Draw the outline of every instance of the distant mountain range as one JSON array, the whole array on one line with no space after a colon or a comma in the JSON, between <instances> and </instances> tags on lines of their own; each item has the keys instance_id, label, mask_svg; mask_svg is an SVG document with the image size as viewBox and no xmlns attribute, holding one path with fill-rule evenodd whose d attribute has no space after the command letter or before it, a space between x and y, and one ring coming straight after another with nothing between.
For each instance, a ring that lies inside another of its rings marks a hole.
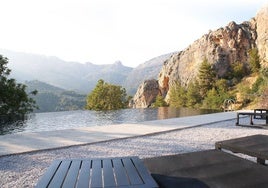
<instances>
[{"instance_id":1,"label":"distant mountain range","mask_svg":"<svg viewBox=\"0 0 268 188\"><path fill-rule=\"evenodd\" d=\"M142 82L143 84L143 81L151 79L157 79L158 77L158 75L162 67L164 62L172 56L175 52L174 53L170 53L159 56L151 59L141 64L132 70L128 75L123 85L131 95L134 95L136 93L137 89Z\"/></svg>"},{"instance_id":2,"label":"distant mountain range","mask_svg":"<svg viewBox=\"0 0 268 188\"><path fill-rule=\"evenodd\" d=\"M97 65L89 62L84 64L76 62L68 62L55 57L46 56L12 51L8 50L0 49L0 54L8 58L9 60L8 66L12 71L10 76L14 78L19 82L23 83L27 81L37 80L63 89L75 91L84 94L88 94L95 86L98 80L102 79L109 83L119 85L125 87L129 95L134 95L140 83L147 79L154 78L156 79L164 61L170 57L172 53L154 58L140 65L136 68L133 68L125 66L119 61L113 64L101 65Z\"/></svg>"},{"instance_id":3,"label":"distant mountain range","mask_svg":"<svg viewBox=\"0 0 268 188\"><path fill-rule=\"evenodd\" d=\"M134 95L138 87L143 81L148 79L157 78L164 61L168 59L173 53L160 56L141 64L135 68L125 66L119 61L112 64L102 65L98 65L91 63L82 64L77 62L68 62L55 57L50 57L41 55L31 54L0 49L0 54L9 59L8 67L12 70L10 77L15 78L17 82L26 84L28 91L38 90L38 94L33 97L36 101L39 108L36 112L62 111L71 110L84 109L86 102L86 97L96 85L98 80L102 79L109 83L123 86L127 91L128 95Z\"/></svg>"},{"instance_id":4,"label":"distant mountain range","mask_svg":"<svg viewBox=\"0 0 268 188\"><path fill-rule=\"evenodd\" d=\"M96 84L99 79L103 79L108 82L122 85L126 77L132 70L132 68L123 66L119 61L115 63L110 65L97 65L90 63L83 64L76 62L68 62L60 59L56 57L51 57L33 54L24 53L5 50L0 50L0 54L1 54L9 59L8 67L12 69L11 76L20 82L22 82L34 80L38 80L64 89L71 90L86 94L94 88Z\"/></svg>"}]
</instances>

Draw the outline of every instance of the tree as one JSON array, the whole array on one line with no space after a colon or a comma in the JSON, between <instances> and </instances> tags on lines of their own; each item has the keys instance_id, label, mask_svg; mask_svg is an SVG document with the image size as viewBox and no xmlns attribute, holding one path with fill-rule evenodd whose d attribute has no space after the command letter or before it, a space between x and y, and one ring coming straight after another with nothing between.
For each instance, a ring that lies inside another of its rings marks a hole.
<instances>
[{"instance_id":1,"label":"tree","mask_svg":"<svg viewBox=\"0 0 268 188\"><path fill-rule=\"evenodd\" d=\"M231 74L230 76L232 80L233 78L234 82L234 83L239 82L243 77L247 75L247 71L246 68L242 62L238 61L236 62L232 64L231 63L231 68L232 70L230 74Z\"/></svg>"},{"instance_id":2,"label":"tree","mask_svg":"<svg viewBox=\"0 0 268 188\"><path fill-rule=\"evenodd\" d=\"M249 50L249 61L250 67L252 72L254 73L258 72L261 66L260 65L260 58L258 54L258 49L256 48L252 48L254 49Z\"/></svg>"},{"instance_id":3,"label":"tree","mask_svg":"<svg viewBox=\"0 0 268 188\"><path fill-rule=\"evenodd\" d=\"M223 79L220 79L216 81L213 88L207 92L207 94L204 100L203 101L203 108L212 109L221 109L223 104L226 99L235 98L229 93L228 89L228 85L227 80Z\"/></svg>"},{"instance_id":4,"label":"tree","mask_svg":"<svg viewBox=\"0 0 268 188\"><path fill-rule=\"evenodd\" d=\"M9 80L8 76L9 76L11 71L7 66L8 62L7 58L0 55L0 115L10 118L13 118L19 116L21 117L37 108L33 99L29 97L25 90L26 90L26 85L22 84L17 84L15 79L10 78ZM37 90L30 92L30 94L35 95L37 94Z\"/></svg>"},{"instance_id":5,"label":"tree","mask_svg":"<svg viewBox=\"0 0 268 188\"><path fill-rule=\"evenodd\" d=\"M212 66L212 65L209 64L207 59L204 59L204 60L201 65L199 71L198 79L200 88L200 94L202 98L204 98L209 90L213 88L216 78L216 73Z\"/></svg>"},{"instance_id":6,"label":"tree","mask_svg":"<svg viewBox=\"0 0 268 188\"><path fill-rule=\"evenodd\" d=\"M194 107L199 106L197 105L201 103L201 97L199 91L199 86L197 82L193 82L189 83L187 90L186 97L187 101L186 106L189 107Z\"/></svg>"},{"instance_id":7,"label":"tree","mask_svg":"<svg viewBox=\"0 0 268 188\"><path fill-rule=\"evenodd\" d=\"M158 95L157 94L156 101L151 105L154 107L164 107L168 106L163 97L164 96Z\"/></svg>"},{"instance_id":8,"label":"tree","mask_svg":"<svg viewBox=\"0 0 268 188\"><path fill-rule=\"evenodd\" d=\"M86 109L99 111L100 110L112 110L121 109L126 107L126 90L120 86L109 84L100 79L97 84L93 91L87 96L87 102Z\"/></svg>"},{"instance_id":9,"label":"tree","mask_svg":"<svg viewBox=\"0 0 268 188\"><path fill-rule=\"evenodd\" d=\"M186 105L186 91L184 87L182 86L180 82L177 82L175 83L171 86L169 93L170 91L170 93L169 97L170 95L169 103L171 107L175 107L176 108L181 107L185 107Z\"/></svg>"}]
</instances>

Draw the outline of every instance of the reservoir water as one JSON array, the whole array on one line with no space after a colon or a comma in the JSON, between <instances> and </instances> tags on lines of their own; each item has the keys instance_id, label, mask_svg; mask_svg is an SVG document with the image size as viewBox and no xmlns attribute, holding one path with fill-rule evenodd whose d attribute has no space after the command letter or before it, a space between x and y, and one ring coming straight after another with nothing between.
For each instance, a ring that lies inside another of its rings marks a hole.
<instances>
[{"instance_id":1,"label":"reservoir water","mask_svg":"<svg viewBox=\"0 0 268 188\"><path fill-rule=\"evenodd\" d=\"M90 111L86 110L72 111L55 112L43 113L30 114L27 120L14 123L10 125L0 126L0 135L11 134L21 132L32 132L49 131L66 129L70 129L80 127L98 126L114 124L131 123L136 123L145 121L156 120L188 116L203 114L214 113L219 111L197 109L179 108L179 109L167 107L162 107L160 108L132 109L128 109L109 111Z\"/></svg>"}]
</instances>

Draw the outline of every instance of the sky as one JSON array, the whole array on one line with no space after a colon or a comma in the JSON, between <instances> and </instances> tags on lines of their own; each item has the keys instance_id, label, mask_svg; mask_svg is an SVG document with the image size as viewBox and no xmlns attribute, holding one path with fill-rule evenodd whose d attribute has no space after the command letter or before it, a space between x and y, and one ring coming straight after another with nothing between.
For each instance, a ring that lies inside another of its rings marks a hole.
<instances>
[{"instance_id":1,"label":"sky","mask_svg":"<svg viewBox=\"0 0 268 188\"><path fill-rule=\"evenodd\" d=\"M111 64L117 61L121 61L125 66L136 67L140 64L155 57L172 52L183 50L196 40L211 30L215 30L226 25L231 21L241 23L250 19L255 16L257 12L262 6L267 4L268 0L173 0L0 0L1 7L0 16L1 29L0 30L0 48L16 51L51 56L55 56L66 61L73 61L82 63L89 62L96 64Z\"/></svg>"}]
</instances>

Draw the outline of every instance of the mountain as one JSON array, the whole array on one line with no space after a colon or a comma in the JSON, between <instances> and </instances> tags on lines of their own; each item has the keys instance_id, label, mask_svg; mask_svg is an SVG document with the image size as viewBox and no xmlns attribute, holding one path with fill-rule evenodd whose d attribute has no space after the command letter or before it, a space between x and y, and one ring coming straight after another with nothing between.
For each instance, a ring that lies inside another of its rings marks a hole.
<instances>
[{"instance_id":1,"label":"mountain","mask_svg":"<svg viewBox=\"0 0 268 188\"><path fill-rule=\"evenodd\" d=\"M262 67L268 67L268 37L267 33L268 29L268 4L259 11L255 17L248 21L238 24L234 22L231 22L226 26L210 32L204 35L193 43L186 49L175 54L165 63L160 72L158 79L161 92L164 96L169 97L169 88L176 80L180 80L183 85L187 85L195 79L196 79L200 65L206 58L216 70L218 78L226 77L230 71L232 66L236 65L239 61L243 66L249 69L250 65L249 66L250 56L249 51L256 48L261 61L260 63Z\"/></svg>"},{"instance_id":2,"label":"mountain","mask_svg":"<svg viewBox=\"0 0 268 188\"><path fill-rule=\"evenodd\" d=\"M257 48L255 43L257 34L255 29L255 25L253 21L250 22L245 22L241 24L236 24L235 22L231 22L226 26L210 32L204 35L193 43L186 49L178 53L173 55L164 65L161 70L158 78L160 87L163 94L169 96L168 92L170 87L175 81L180 80L181 84L186 86L190 83L197 77L200 65L205 59L212 64L215 68L217 72L217 76L220 78L225 77L231 69L231 65L239 62L243 63L248 68L249 56L248 52L250 49Z\"/></svg>"},{"instance_id":3,"label":"mountain","mask_svg":"<svg viewBox=\"0 0 268 188\"><path fill-rule=\"evenodd\" d=\"M126 80L123 85L127 90L130 95L134 95L136 92L139 85L140 84L146 80L155 79L157 79L159 73L162 67L164 62L174 54L175 52L174 53L170 53L159 56L151 59L141 64L132 70L127 77Z\"/></svg>"},{"instance_id":4,"label":"mountain","mask_svg":"<svg viewBox=\"0 0 268 188\"><path fill-rule=\"evenodd\" d=\"M115 62L114 64L98 65L88 62L84 64L76 62L68 62L55 57L39 55L0 49L0 54L8 58L9 62L8 67L12 70L11 77L14 77L18 82L22 82L34 80L38 80L63 89L76 91L80 93L87 94L94 88L98 80L102 79L109 83L123 86L129 95L134 95L137 89L139 84L146 80L154 78L156 80L163 64L173 53L162 55L154 58L141 64L135 68L125 66L119 61Z\"/></svg>"},{"instance_id":5,"label":"mountain","mask_svg":"<svg viewBox=\"0 0 268 188\"><path fill-rule=\"evenodd\" d=\"M121 62L116 62L113 64L101 65L97 65L90 63L83 64L75 62L70 62L64 61L56 57L45 56L33 54L12 51L8 50L0 49L0 54L8 58L9 60L8 67L12 70L11 77L13 77L19 82L23 82L33 80L37 80L65 89L69 90L73 90L82 93L87 94L94 88L96 84L99 79L103 79L107 82L118 85L123 85L124 81L133 68L124 66Z\"/></svg>"},{"instance_id":6,"label":"mountain","mask_svg":"<svg viewBox=\"0 0 268 188\"><path fill-rule=\"evenodd\" d=\"M33 81L26 81L25 84L27 87L27 91L30 92L36 90L38 91L37 95L33 96L31 96L36 102L36 103L39 108L38 110L35 110L35 112L45 112L58 111L62 111L75 110L84 109L84 108L86 104L86 95L79 94L73 91L68 91L64 89L50 85L39 81L35 80Z\"/></svg>"},{"instance_id":7,"label":"mountain","mask_svg":"<svg viewBox=\"0 0 268 188\"><path fill-rule=\"evenodd\" d=\"M186 88L192 82L197 79L200 67L203 61L207 60L216 72L216 78L227 78L230 83L236 80L230 80L230 72L242 65L245 72L250 72L250 51L257 50L260 61L261 68L268 68L268 37L267 33L268 29L268 4L257 13L255 17L248 21L238 24L232 21L226 26L205 34L200 38L191 44L185 49L172 55L163 65L158 76L159 92L153 96L147 91L138 91L134 97L144 101L136 101L137 104L147 104L142 107L151 106L145 102L150 100L142 98L144 92L152 102L156 97L159 93L167 101L169 101L170 89L174 83L179 82ZM151 88L147 82L147 88Z\"/></svg>"}]
</instances>

